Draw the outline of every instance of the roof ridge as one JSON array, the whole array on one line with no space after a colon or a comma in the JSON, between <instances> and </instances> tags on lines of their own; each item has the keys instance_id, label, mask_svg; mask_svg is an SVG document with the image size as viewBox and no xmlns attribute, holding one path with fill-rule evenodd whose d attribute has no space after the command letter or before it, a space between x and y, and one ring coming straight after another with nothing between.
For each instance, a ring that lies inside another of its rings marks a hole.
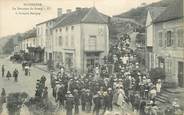
<instances>
[{"instance_id":1,"label":"roof ridge","mask_svg":"<svg viewBox=\"0 0 184 115\"><path fill-rule=\"evenodd\" d=\"M91 11L92 13L92 8L89 8L91 9L87 12L89 13L85 13L87 14L82 18L81 22L85 20L88 16L90 13Z\"/></svg>"},{"instance_id":2,"label":"roof ridge","mask_svg":"<svg viewBox=\"0 0 184 115\"><path fill-rule=\"evenodd\" d=\"M177 1L173 1L172 4L171 4L167 7L166 8L154 21L154 23L157 23L171 20L175 19L182 18L184 17L183 14L183 0L175 0ZM174 11L176 12L171 12Z\"/></svg>"},{"instance_id":3,"label":"roof ridge","mask_svg":"<svg viewBox=\"0 0 184 115\"><path fill-rule=\"evenodd\" d=\"M106 21L98 11L97 12L99 13L97 13L104 22L106 22Z\"/></svg>"},{"instance_id":4,"label":"roof ridge","mask_svg":"<svg viewBox=\"0 0 184 115\"><path fill-rule=\"evenodd\" d=\"M95 7L91 7L89 11L88 12L81 21L82 23L85 19L86 21L86 19L93 10L95 10L96 11L98 16L105 22L107 21L101 16L103 15L100 15L100 14L96 9Z\"/></svg>"},{"instance_id":5,"label":"roof ridge","mask_svg":"<svg viewBox=\"0 0 184 115\"><path fill-rule=\"evenodd\" d=\"M52 28L53 29L54 28L59 24L70 15L74 13L72 12L68 14L62 18L60 19L62 20L58 21L59 22L55 24Z\"/></svg>"}]
</instances>

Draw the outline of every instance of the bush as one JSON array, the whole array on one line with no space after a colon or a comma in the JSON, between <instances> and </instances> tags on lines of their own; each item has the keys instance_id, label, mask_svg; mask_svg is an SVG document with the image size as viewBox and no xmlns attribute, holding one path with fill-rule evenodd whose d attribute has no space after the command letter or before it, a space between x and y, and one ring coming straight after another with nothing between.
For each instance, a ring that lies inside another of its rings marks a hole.
<instances>
[{"instance_id":1,"label":"bush","mask_svg":"<svg viewBox=\"0 0 184 115\"><path fill-rule=\"evenodd\" d=\"M153 68L155 69L151 69L150 74L150 78L154 81L158 80L156 79L160 79L164 80L166 76L165 73L164 69L160 68Z\"/></svg>"}]
</instances>

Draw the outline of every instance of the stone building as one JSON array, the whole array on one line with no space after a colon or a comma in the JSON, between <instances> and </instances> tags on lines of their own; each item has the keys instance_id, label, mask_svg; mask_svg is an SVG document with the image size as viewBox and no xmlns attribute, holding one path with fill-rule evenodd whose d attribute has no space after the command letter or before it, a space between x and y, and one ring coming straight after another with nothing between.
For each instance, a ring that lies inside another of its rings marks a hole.
<instances>
[{"instance_id":1,"label":"stone building","mask_svg":"<svg viewBox=\"0 0 184 115\"><path fill-rule=\"evenodd\" d=\"M102 14L96 10L97 9L93 7L91 8L78 8L77 7L75 11L68 11L68 13L60 19L61 20L57 23L55 25L52 29L53 38L52 45L53 49L52 50L52 57L55 63L62 63L68 68L75 68L81 72L83 72L87 70L87 68L94 66L98 63L103 63L103 57L108 54L109 46L109 32L107 22L108 24L108 17Z\"/></svg>"},{"instance_id":2,"label":"stone building","mask_svg":"<svg viewBox=\"0 0 184 115\"><path fill-rule=\"evenodd\" d=\"M183 0L176 0L176 1L165 9L158 11L158 7L157 10L157 14L156 11L154 16L153 11L149 12L151 11L148 12L147 21L147 52L148 50L147 66L149 69L159 67L164 69L166 74L166 82L172 84L172 86L178 86L178 85L182 87L184 86L184 38L184 28L183 7ZM157 17L155 18L151 16L153 16Z\"/></svg>"}]
</instances>

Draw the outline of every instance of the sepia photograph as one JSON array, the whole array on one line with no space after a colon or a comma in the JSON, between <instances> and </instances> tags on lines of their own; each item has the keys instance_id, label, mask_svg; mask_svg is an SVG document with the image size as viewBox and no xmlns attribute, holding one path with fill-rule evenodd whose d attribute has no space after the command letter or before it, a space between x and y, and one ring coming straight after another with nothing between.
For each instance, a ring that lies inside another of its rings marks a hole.
<instances>
[{"instance_id":1,"label":"sepia photograph","mask_svg":"<svg viewBox=\"0 0 184 115\"><path fill-rule=\"evenodd\" d=\"M184 0L0 0L0 115L184 115L184 8Z\"/></svg>"}]
</instances>

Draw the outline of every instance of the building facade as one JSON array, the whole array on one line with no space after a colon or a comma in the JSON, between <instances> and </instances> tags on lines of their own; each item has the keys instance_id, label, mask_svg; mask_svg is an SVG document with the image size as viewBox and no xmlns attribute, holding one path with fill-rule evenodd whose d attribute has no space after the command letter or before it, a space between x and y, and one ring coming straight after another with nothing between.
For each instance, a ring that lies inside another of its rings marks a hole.
<instances>
[{"instance_id":1,"label":"building facade","mask_svg":"<svg viewBox=\"0 0 184 115\"><path fill-rule=\"evenodd\" d=\"M22 48L20 49L26 52L28 52L28 49L31 47L36 47L36 30L34 29L31 30L26 32L23 37L20 47Z\"/></svg>"},{"instance_id":2,"label":"building facade","mask_svg":"<svg viewBox=\"0 0 184 115\"><path fill-rule=\"evenodd\" d=\"M184 85L184 34L184 28L183 7L183 0L176 0L176 2L166 8L157 18L152 21L152 30L150 29L151 27L147 25L147 47L149 51L150 56L149 54L148 64L149 68L154 68L159 67L164 69L166 74L166 82L171 83L173 83L173 86L179 86L183 87Z\"/></svg>"},{"instance_id":3,"label":"building facade","mask_svg":"<svg viewBox=\"0 0 184 115\"><path fill-rule=\"evenodd\" d=\"M109 37L108 33L109 33L107 22L108 24L107 17L97 11L96 8L76 8L76 11L71 12L62 18L60 22L55 25L52 30L53 38L52 46L53 48L53 59L55 63L60 63L64 64L66 68L76 68L78 71L83 72L87 71L87 68L89 68L93 66L98 63L102 63L103 61L103 57L108 54L109 44Z\"/></svg>"}]
</instances>

